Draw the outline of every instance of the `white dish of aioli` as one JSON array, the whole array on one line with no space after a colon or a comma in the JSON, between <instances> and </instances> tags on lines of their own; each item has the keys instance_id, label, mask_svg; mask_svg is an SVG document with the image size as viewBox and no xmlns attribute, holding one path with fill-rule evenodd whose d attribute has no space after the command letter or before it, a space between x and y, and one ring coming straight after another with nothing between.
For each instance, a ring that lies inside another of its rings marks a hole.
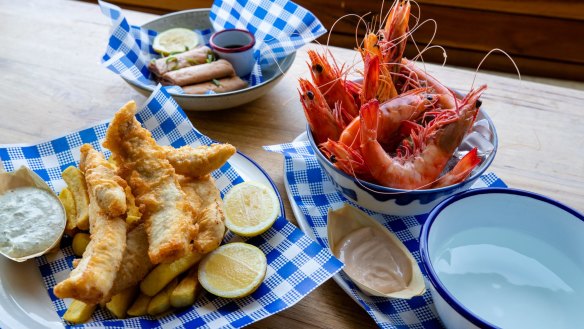
<instances>
[{"instance_id":1,"label":"white dish of aioli","mask_svg":"<svg viewBox=\"0 0 584 329\"><path fill-rule=\"evenodd\" d=\"M283 175L284 177L284 183L288 198L294 215L301 230L311 238L316 241L316 238L310 226L301 210L297 205L294 200L287 177L287 175ZM359 306L363 308L363 305L355 298L353 293L351 289L345 280L341 276L340 271L336 274L332 276L333 280L342 288L344 292L356 302ZM308 141L307 137L305 133L303 133L295 138L292 142L299 142ZM286 172L285 164L284 166L284 172Z\"/></svg>"},{"instance_id":2,"label":"white dish of aioli","mask_svg":"<svg viewBox=\"0 0 584 329\"><path fill-rule=\"evenodd\" d=\"M49 249L61 237L65 224L65 212L57 197L50 192L36 187L19 187L0 194L0 253L13 258L20 258L41 253Z\"/></svg>"},{"instance_id":3,"label":"white dish of aioli","mask_svg":"<svg viewBox=\"0 0 584 329\"><path fill-rule=\"evenodd\" d=\"M53 307L35 259L31 259L21 263L14 262L0 255L0 328L27 328L42 329L47 328L51 329L64 328L62 321ZM244 181L254 181L273 188L280 201L280 212L285 215L281 197L277 189L268 175L261 167L252 160L238 151L228 161Z\"/></svg>"}]
</instances>

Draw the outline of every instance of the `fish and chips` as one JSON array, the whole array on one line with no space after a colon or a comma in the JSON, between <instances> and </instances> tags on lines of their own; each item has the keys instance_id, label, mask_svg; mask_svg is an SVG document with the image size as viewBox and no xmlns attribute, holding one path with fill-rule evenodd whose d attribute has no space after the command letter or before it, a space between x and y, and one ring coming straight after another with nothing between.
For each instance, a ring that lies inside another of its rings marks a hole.
<instances>
[{"instance_id":1,"label":"fish and chips","mask_svg":"<svg viewBox=\"0 0 584 329\"><path fill-rule=\"evenodd\" d=\"M74 254L83 258L73 260L74 268L68 277L53 288L58 298L74 298L63 318L72 323L86 322L98 305L104 306L116 317L155 315L176 307L192 305L201 288L197 278L197 263L208 253L219 247L225 234L223 204L219 190L210 174L224 164L235 152L235 148L227 143L196 147L186 146L179 149L158 145L149 132L135 118L136 104L131 101L117 112L108 129L103 145L113 153L109 161L88 143L81 147L80 169L69 167L62 174L67 184L60 197L68 215L67 233L73 237Z\"/></svg>"}]
</instances>

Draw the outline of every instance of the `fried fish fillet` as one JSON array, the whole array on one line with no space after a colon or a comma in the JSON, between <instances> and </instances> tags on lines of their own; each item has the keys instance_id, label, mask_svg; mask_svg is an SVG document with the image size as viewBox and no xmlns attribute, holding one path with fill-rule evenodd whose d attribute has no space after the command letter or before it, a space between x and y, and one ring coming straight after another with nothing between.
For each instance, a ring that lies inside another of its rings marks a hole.
<instances>
[{"instance_id":1,"label":"fried fish fillet","mask_svg":"<svg viewBox=\"0 0 584 329\"><path fill-rule=\"evenodd\" d=\"M177 174L193 177L201 177L209 174L213 171L220 168L236 151L235 147L226 143L224 144L213 144L209 146L204 145L196 147L186 146L176 149L170 146L164 146L167 158L175 170Z\"/></svg>"},{"instance_id":2,"label":"fried fish fillet","mask_svg":"<svg viewBox=\"0 0 584 329\"><path fill-rule=\"evenodd\" d=\"M126 196L125 192L126 182L120 177L116 175L116 171L113 165L104 159L102 154L97 151L89 144L84 144L80 149L83 161L80 163L80 167L84 174L89 194L94 196L94 199L101 209L105 210L111 217L120 216L126 213ZM99 165L87 166L86 163L99 163Z\"/></svg>"},{"instance_id":3,"label":"fried fish fillet","mask_svg":"<svg viewBox=\"0 0 584 329\"><path fill-rule=\"evenodd\" d=\"M112 217L108 215L107 209L102 209L95 193L89 193L89 219L91 238L81 260L71 273L69 277L55 286L53 291L58 298L73 298L89 304L99 303L104 297L108 296L121 263L123 254L126 247L126 224L124 219L120 217ZM81 168L87 173L91 172L103 174L104 180L109 174L113 174L104 168L107 162L100 153L85 148L85 152L81 152ZM93 182L102 182L98 179L87 179L88 191L96 190ZM115 180L120 179L112 176L108 179Z\"/></svg>"},{"instance_id":4,"label":"fried fish fillet","mask_svg":"<svg viewBox=\"0 0 584 329\"><path fill-rule=\"evenodd\" d=\"M150 260L153 264L172 261L181 257L190 249L190 241L193 235L193 229L190 223L191 212L190 207L185 201L185 195L180 186L174 169L166 157L166 152L155 141L148 130L144 129L135 118L136 105L132 100L119 110L115 115L107 131L104 146L111 150L118 164L121 175L127 181L136 197L137 204L144 207L143 218L148 236L149 247L148 252Z\"/></svg>"},{"instance_id":5,"label":"fried fish fillet","mask_svg":"<svg viewBox=\"0 0 584 329\"><path fill-rule=\"evenodd\" d=\"M110 295L113 296L120 292L121 292L130 287L137 285L148 273L154 266L150 261L148 255L148 237L144 225L140 224L133 229L127 234L126 247L122 260L121 265L117 273Z\"/></svg>"},{"instance_id":6,"label":"fried fish fillet","mask_svg":"<svg viewBox=\"0 0 584 329\"><path fill-rule=\"evenodd\" d=\"M217 248L220 244L224 236L225 232L223 204L219 191L215 185L214 180L210 175L198 178L186 177L180 177L180 183L183 190L187 194L187 199L191 204L191 206L195 211L193 223L197 230L197 234L194 239L194 247L196 252L203 253L207 253Z\"/></svg>"}]
</instances>

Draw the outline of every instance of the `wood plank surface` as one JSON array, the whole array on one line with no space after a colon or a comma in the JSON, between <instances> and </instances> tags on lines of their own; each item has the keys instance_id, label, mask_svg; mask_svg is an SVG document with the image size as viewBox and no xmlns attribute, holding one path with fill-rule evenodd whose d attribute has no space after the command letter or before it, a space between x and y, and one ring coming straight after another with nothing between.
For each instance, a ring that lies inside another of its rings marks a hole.
<instances>
[{"instance_id":1,"label":"wood plank surface","mask_svg":"<svg viewBox=\"0 0 584 329\"><path fill-rule=\"evenodd\" d=\"M134 91L118 77L100 65L109 30L109 21L99 13L97 5L82 2L58 0L48 1L37 0L23 1L0 0L0 44L4 45L0 57L0 68L3 74L0 80L0 143L33 143L51 138L110 118L119 107L132 98L142 103L146 99ZM498 153L490 169L511 186L548 195L584 213L584 110L584 92L479 73L474 84L486 83L490 86L483 98L483 107L495 122L500 142ZM258 162L274 180L280 192L285 196L282 156L264 151L260 146L290 141L305 129L305 122L296 91L298 77L308 77L306 48L321 48L315 44L300 50L295 63L285 78L265 96L243 107L217 112L189 112L188 116L196 127L213 139L231 143ZM331 280L330 280L291 308L254 324L250 328L374 328L376 323ZM471 87L474 71L427 65L428 70L447 85L464 92ZM352 50L330 47L338 61L351 62L358 58ZM149 14L125 11L132 24L141 24L155 17ZM295 222L288 200L284 197L286 212L290 221Z\"/></svg>"},{"instance_id":2,"label":"wood plank surface","mask_svg":"<svg viewBox=\"0 0 584 329\"><path fill-rule=\"evenodd\" d=\"M476 9L484 11L503 12L516 14L571 19L580 20L584 20L584 2L577 0L556 0L552 1L546 0L496 0L478 1L456 0L416 0L420 5L431 4L446 7L450 7Z\"/></svg>"},{"instance_id":3,"label":"wood plank surface","mask_svg":"<svg viewBox=\"0 0 584 329\"><path fill-rule=\"evenodd\" d=\"M473 68L488 51L495 48L503 49L513 57L522 72L526 74L584 81L584 43L578 41L584 28L584 2L576 0L547 1L543 0L485 0L475 1L453 0L419 0L412 8L412 13L418 17L420 8L422 20L433 18L437 24L437 33L433 43L442 46L449 52L454 52L457 56L451 56L450 64ZM352 49L359 43L355 41L355 29L359 22L358 16L369 15L364 17L368 22L373 15L386 13L392 1L376 1L296 0L299 4L316 13L327 29L331 30L330 45L338 46ZM128 8L157 13L200 7L208 7L213 3L209 0L185 0L166 2L155 0L114 0ZM505 72L513 72L514 69L503 56L497 54L497 58L486 63L485 68ZM422 44L428 43L434 32L434 25L426 24L414 34L415 39ZM442 54L430 53L425 58L428 62L442 63ZM347 14L355 14L342 20L332 28L337 19ZM327 43L328 35L317 39L321 43ZM364 32L364 25L360 24L359 32ZM411 47L408 56L415 55Z\"/></svg>"}]
</instances>

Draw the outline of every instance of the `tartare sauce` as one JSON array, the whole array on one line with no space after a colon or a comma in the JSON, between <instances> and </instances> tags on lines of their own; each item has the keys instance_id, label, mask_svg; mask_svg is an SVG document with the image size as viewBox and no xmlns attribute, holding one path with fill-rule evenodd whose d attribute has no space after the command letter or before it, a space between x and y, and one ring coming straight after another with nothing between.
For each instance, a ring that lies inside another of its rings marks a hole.
<instances>
[{"instance_id":1,"label":"tartare sauce","mask_svg":"<svg viewBox=\"0 0 584 329\"><path fill-rule=\"evenodd\" d=\"M0 251L10 257L17 258L28 256L47 250L60 236L65 224L64 218L65 214L59 200L49 192L35 187L20 187L6 191L0 198Z\"/></svg>"},{"instance_id":2,"label":"tartare sauce","mask_svg":"<svg viewBox=\"0 0 584 329\"><path fill-rule=\"evenodd\" d=\"M390 293L402 290L407 287L412 278L412 271L410 261L403 253L395 243L390 240L381 232L371 227L363 227L348 234L340 240L336 247L335 253L345 265L344 269L350 277L371 288L383 293Z\"/></svg>"}]
</instances>

